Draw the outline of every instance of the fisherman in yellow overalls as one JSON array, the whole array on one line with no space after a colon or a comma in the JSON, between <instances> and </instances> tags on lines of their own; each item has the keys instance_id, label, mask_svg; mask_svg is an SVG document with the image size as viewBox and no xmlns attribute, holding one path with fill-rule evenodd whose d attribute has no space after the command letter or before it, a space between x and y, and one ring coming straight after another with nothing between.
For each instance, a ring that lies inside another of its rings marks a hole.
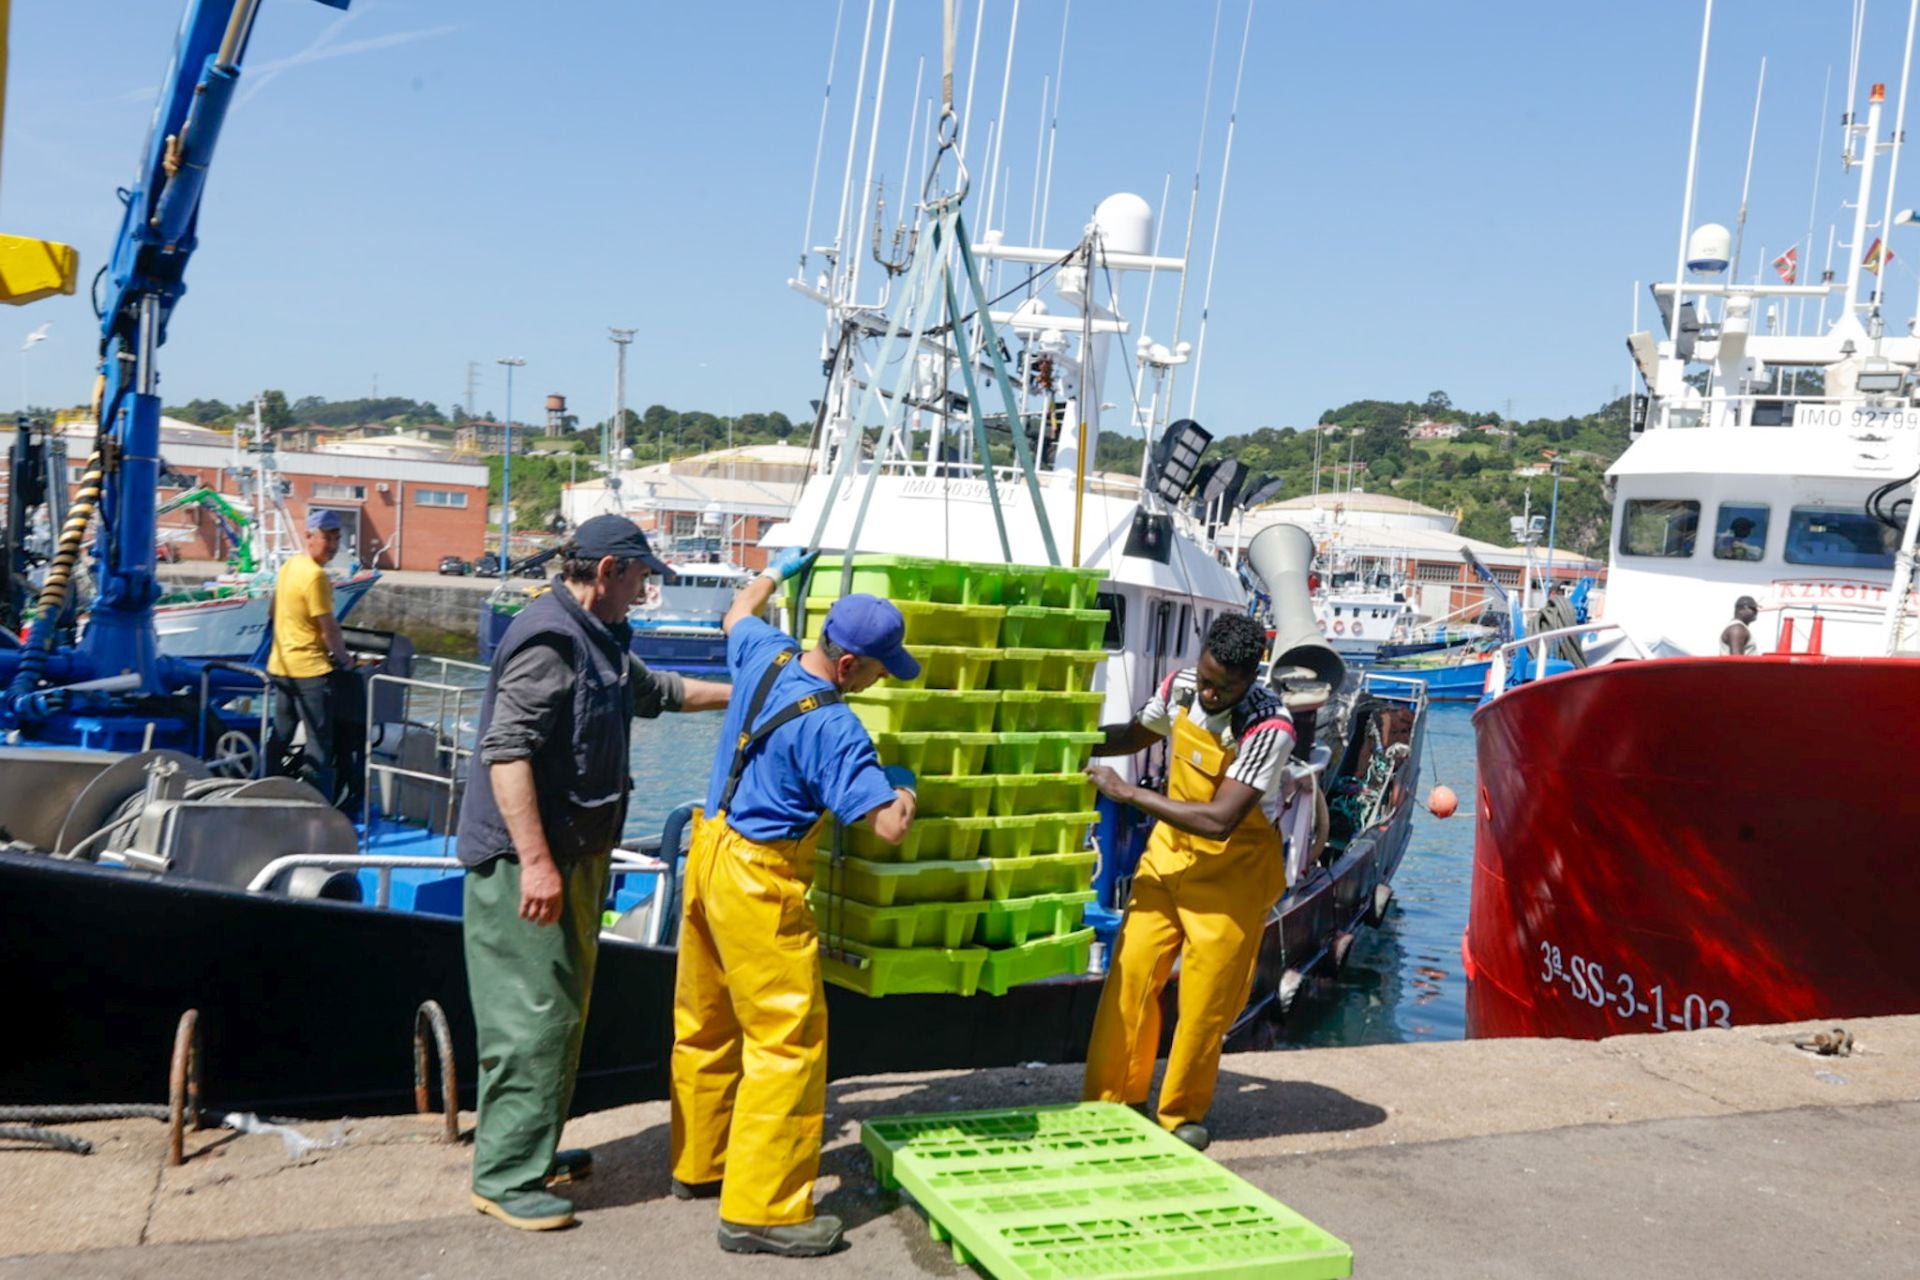
<instances>
[{"instance_id":1,"label":"fisherman in yellow overalls","mask_svg":"<svg viewBox=\"0 0 1920 1280\"><path fill-rule=\"evenodd\" d=\"M797 550L784 553L737 597L726 617L728 663L736 693L718 749L704 814L696 826L686 868L684 914L680 933L671 1066L671 1192L680 1199L720 1198L719 1245L728 1251L806 1257L832 1252L843 1239L839 1219L814 1213L813 1190L820 1157L826 1084L826 1011L816 924L807 900L822 814L830 809L844 824L867 820L881 839L898 844L916 813L911 772L881 766L868 733L840 697L869 687L883 675L912 679L920 667L903 646L904 620L892 603L869 595L850 595L832 605L818 646L802 655L792 639L755 616L781 582L809 560Z\"/></svg>"},{"instance_id":2,"label":"fisherman in yellow overalls","mask_svg":"<svg viewBox=\"0 0 1920 1280\"><path fill-rule=\"evenodd\" d=\"M1167 795L1129 783L1108 766L1091 765L1087 771L1101 793L1158 819L1134 877L1127 912L1103 990L1088 1052L1084 1098L1145 1105L1161 1036L1161 993L1179 959L1178 1016L1159 1100L1158 1122L1198 1150L1211 1140L1204 1123L1212 1101L1225 1034L1248 998L1266 916L1285 888L1283 843L1261 802L1276 794L1294 739L1292 720L1277 694L1255 682L1266 639L1263 628L1247 615L1228 615L1211 625L1198 665L1171 673L1130 724L1109 726L1097 755L1126 755L1171 736Z\"/></svg>"}]
</instances>

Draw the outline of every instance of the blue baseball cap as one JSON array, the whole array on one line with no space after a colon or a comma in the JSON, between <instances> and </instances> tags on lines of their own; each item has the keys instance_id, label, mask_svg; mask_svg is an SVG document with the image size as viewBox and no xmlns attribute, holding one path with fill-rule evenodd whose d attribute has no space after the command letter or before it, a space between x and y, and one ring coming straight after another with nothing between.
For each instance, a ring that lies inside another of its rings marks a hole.
<instances>
[{"instance_id":1,"label":"blue baseball cap","mask_svg":"<svg viewBox=\"0 0 1920 1280\"><path fill-rule=\"evenodd\" d=\"M904 617L890 601L868 594L853 594L841 598L832 605L822 631L822 638L831 641L850 653L879 660L893 678L905 680L916 678L921 672L921 665L904 647Z\"/></svg>"},{"instance_id":2,"label":"blue baseball cap","mask_svg":"<svg viewBox=\"0 0 1920 1280\"><path fill-rule=\"evenodd\" d=\"M342 523L337 512L330 509L310 509L305 525L308 531L338 531L342 529Z\"/></svg>"}]
</instances>

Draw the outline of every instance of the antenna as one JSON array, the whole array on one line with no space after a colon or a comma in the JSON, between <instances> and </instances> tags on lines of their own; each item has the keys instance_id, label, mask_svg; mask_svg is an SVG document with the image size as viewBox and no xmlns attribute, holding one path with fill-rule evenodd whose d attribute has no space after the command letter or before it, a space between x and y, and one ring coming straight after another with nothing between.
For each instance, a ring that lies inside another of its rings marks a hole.
<instances>
[{"instance_id":1,"label":"antenna","mask_svg":"<svg viewBox=\"0 0 1920 1280\"><path fill-rule=\"evenodd\" d=\"M896 0L889 0L881 48L873 114L870 124L865 170L861 186L861 209L856 212L852 226L857 229L865 220L865 205L873 190L874 165L877 157L878 139L885 98ZM846 299L851 303L857 300L862 255L851 253Z\"/></svg>"},{"instance_id":2,"label":"antenna","mask_svg":"<svg viewBox=\"0 0 1920 1280\"><path fill-rule=\"evenodd\" d=\"M1189 418L1196 415L1217 254L1229 177L1238 106L1250 37L1255 0L1249 0L1226 135L1221 181L1217 197L1216 213L1210 239L1208 272L1203 294L1200 324L1195 347L1193 384L1190 393Z\"/></svg>"},{"instance_id":3,"label":"antenna","mask_svg":"<svg viewBox=\"0 0 1920 1280\"><path fill-rule=\"evenodd\" d=\"M1044 244L1049 213L1055 151L1057 143L1057 126L1060 98L1064 77L1064 68L1068 28L1071 12L1071 0L1067 0L1064 6L1057 68L1053 83L1053 102L1048 128L1045 175L1036 244Z\"/></svg>"},{"instance_id":4,"label":"antenna","mask_svg":"<svg viewBox=\"0 0 1920 1280\"><path fill-rule=\"evenodd\" d=\"M1697 169L1699 134L1712 19L1713 0L1706 0L1694 101L1682 214L1673 283L1672 315L1674 348L1677 355L1679 348L1679 328L1685 281L1686 251L1691 225L1695 174Z\"/></svg>"},{"instance_id":5,"label":"antenna","mask_svg":"<svg viewBox=\"0 0 1920 1280\"><path fill-rule=\"evenodd\" d=\"M987 208L987 226L1004 228L1004 218L995 220L994 205L1000 173L1000 162L1004 146L1012 61L1016 41L1020 9L1020 0L1013 0L1004 66L1002 90L996 115L988 169Z\"/></svg>"},{"instance_id":6,"label":"antenna","mask_svg":"<svg viewBox=\"0 0 1920 1280\"><path fill-rule=\"evenodd\" d=\"M1915 32L1916 19L1920 19L1920 0L1910 0L1909 16L1903 60L1899 99L1897 106L1887 184L1880 227L1884 247L1881 258L1881 270L1877 273L1872 298L1875 316L1879 313L1879 298L1886 280L1886 266L1891 254L1895 186L1904 144L1904 127ZM1876 352L1882 328L1875 326Z\"/></svg>"},{"instance_id":7,"label":"antenna","mask_svg":"<svg viewBox=\"0 0 1920 1280\"><path fill-rule=\"evenodd\" d=\"M1728 279L1730 283L1737 284L1739 279L1744 231L1748 214L1749 196L1768 58L1762 56L1753 111L1745 173L1735 231L1734 246Z\"/></svg>"},{"instance_id":8,"label":"antenna","mask_svg":"<svg viewBox=\"0 0 1920 1280\"><path fill-rule=\"evenodd\" d=\"M798 275L804 284L808 257L811 251L813 220L816 206L820 169L824 146L824 136L829 114L831 93L845 0L838 0L825 86L816 140L816 151L812 168Z\"/></svg>"},{"instance_id":9,"label":"antenna","mask_svg":"<svg viewBox=\"0 0 1920 1280\"><path fill-rule=\"evenodd\" d=\"M840 205L836 221L834 245L834 285L844 279L844 263L852 235L847 224L859 127L863 110L868 60L876 0L869 0L860 56L860 68L855 91L853 117L850 125ZM829 290L830 297L841 297L841 291L836 288Z\"/></svg>"},{"instance_id":10,"label":"antenna","mask_svg":"<svg viewBox=\"0 0 1920 1280\"><path fill-rule=\"evenodd\" d=\"M1805 266L1810 272L1814 253L1814 232L1819 200L1819 185L1824 154L1821 138L1825 127L1831 88L1832 70L1830 63L1826 70L1819 121L1819 128L1816 133L1816 156L1810 200L1809 217L1805 242ZM1807 298L1803 297L1799 301L1795 324L1795 332L1803 332ZM1796 371L1796 388L1798 375Z\"/></svg>"},{"instance_id":11,"label":"antenna","mask_svg":"<svg viewBox=\"0 0 1920 1280\"><path fill-rule=\"evenodd\" d=\"M1201 126L1196 147L1196 157L1182 260L1190 263L1200 188L1202 167L1215 71L1217 67L1217 50L1224 0L1216 0L1216 10L1210 47L1207 79L1204 93ZM1176 314L1172 333L1173 343L1177 344L1183 324L1185 299L1189 273L1183 270L1176 300ZM1177 376L1177 367L1169 370L1167 381L1167 406L1170 413Z\"/></svg>"}]
</instances>

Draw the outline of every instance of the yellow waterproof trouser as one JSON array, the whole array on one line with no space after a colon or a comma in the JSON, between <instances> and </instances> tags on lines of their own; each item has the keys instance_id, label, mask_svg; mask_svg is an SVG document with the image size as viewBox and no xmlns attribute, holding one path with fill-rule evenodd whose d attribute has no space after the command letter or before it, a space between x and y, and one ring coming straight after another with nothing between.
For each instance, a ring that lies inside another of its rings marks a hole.
<instances>
[{"instance_id":1,"label":"yellow waterproof trouser","mask_svg":"<svg viewBox=\"0 0 1920 1280\"><path fill-rule=\"evenodd\" d=\"M1181 966L1177 1020L1158 1106L1159 1122L1168 1129L1205 1120L1212 1101L1225 1034L1248 999L1267 913L1286 886L1281 838L1257 805L1225 840L1211 840L1181 832L1162 820L1155 828L1135 876L1120 939L1105 982L1090 1043L1083 1092L1086 1101L1146 1102L1161 1035L1161 995L1178 957ZM1210 800L1233 757L1212 735L1182 715L1176 720L1169 780L1169 798L1189 802Z\"/></svg>"},{"instance_id":2,"label":"yellow waterproof trouser","mask_svg":"<svg viewBox=\"0 0 1920 1280\"><path fill-rule=\"evenodd\" d=\"M685 904L679 944L671 1067L671 1155L673 1176L691 1185L723 1180L720 1215L726 1222L757 1226L803 1223L814 1217L813 1188L819 1166L826 1085L826 1010L816 925L806 898L814 861L815 837L764 846L744 838L721 815L696 821L685 875Z\"/></svg>"}]
</instances>

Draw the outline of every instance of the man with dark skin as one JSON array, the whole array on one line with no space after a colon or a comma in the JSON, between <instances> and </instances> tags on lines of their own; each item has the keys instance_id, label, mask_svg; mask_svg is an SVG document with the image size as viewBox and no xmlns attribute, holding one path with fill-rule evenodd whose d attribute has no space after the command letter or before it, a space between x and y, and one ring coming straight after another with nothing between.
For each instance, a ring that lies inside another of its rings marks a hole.
<instances>
[{"instance_id":1,"label":"man with dark skin","mask_svg":"<svg viewBox=\"0 0 1920 1280\"><path fill-rule=\"evenodd\" d=\"M1246 615L1228 615L1213 623L1197 666L1172 672L1129 724L1109 726L1097 755L1129 755L1170 737L1167 795L1129 782L1106 765L1089 765L1088 775L1107 798L1139 808L1158 820L1138 867L1089 1046L1084 1095L1089 1100L1145 1105L1160 1037L1160 996L1177 958L1181 967L1179 1014L1158 1105L1158 1121L1183 1141L1202 1150L1211 1138L1203 1123L1210 1107L1225 1032L1247 999L1267 912L1285 889L1283 843L1261 803L1276 792L1295 737L1290 716L1276 693L1256 683L1257 666L1267 644L1263 627Z\"/></svg>"},{"instance_id":2,"label":"man with dark skin","mask_svg":"<svg viewBox=\"0 0 1920 1280\"><path fill-rule=\"evenodd\" d=\"M1750 630L1759 612L1757 603L1752 596L1740 596L1736 602L1733 619L1723 630L1720 636L1719 652L1723 655L1750 655L1758 652L1757 644Z\"/></svg>"}]
</instances>

